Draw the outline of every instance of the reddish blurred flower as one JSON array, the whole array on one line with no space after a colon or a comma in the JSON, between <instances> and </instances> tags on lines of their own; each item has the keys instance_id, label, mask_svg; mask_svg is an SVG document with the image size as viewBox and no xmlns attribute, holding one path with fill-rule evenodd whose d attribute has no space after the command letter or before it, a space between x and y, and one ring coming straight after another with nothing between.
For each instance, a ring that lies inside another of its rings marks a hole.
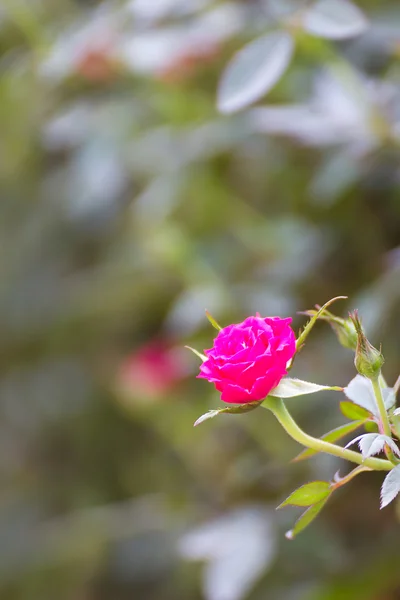
<instances>
[{"instance_id":1,"label":"reddish blurred flower","mask_svg":"<svg viewBox=\"0 0 400 600\"><path fill-rule=\"evenodd\" d=\"M173 389L176 384L188 374L186 361L182 357L183 351L179 348L170 347L163 341L156 340L144 345L136 352L130 355L125 359L120 367L117 378L117 384L120 391L126 396L156 401L164 396Z\"/></svg>"},{"instance_id":2,"label":"reddish blurred flower","mask_svg":"<svg viewBox=\"0 0 400 600\"><path fill-rule=\"evenodd\" d=\"M218 56L220 49L218 45L214 44L206 47L200 46L184 52L166 67L159 72L158 79L167 83L173 83L183 81L196 74L196 73L200 68L209 64Z\"/></svg>"},{"instance_id":3,"label":"reddish blurred flower","mask_svg":"<svg viewBox=\"0 0 400 600\"><path fill-rule=\"evenodd\" d=\"M118 68L118 64L112 53L112 47L110 43L106 42L102 43L98 42L93 42L92 44L88 44L80 52L76 60L75 69L76 73L83 78L91 82L105 83L112 79L116 75Z\"/></svg>"}]
</instances>

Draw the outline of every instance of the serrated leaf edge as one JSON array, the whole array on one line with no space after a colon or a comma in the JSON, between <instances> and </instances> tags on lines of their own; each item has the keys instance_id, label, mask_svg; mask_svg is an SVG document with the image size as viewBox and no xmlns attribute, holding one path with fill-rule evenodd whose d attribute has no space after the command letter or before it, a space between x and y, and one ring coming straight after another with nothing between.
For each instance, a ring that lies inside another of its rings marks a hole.
<instances>
[{"instance_id":1,"label":"serrated leaf edge","mask_svg":"<svg viewBox=\"0 0 400 600\"><path fill-rule=\"evenodd\" d=\"M389 505L392 501L396 498L400 491L400 465L397 465L393 470L388 473L383 482L380 495L381 500L380 509L382 509ZM391 479L398 476L398 487L397 492L391 494L390 499L386 501L384 497L386 492L385 487L391 484Z\"/></svg>"}]
</instances>

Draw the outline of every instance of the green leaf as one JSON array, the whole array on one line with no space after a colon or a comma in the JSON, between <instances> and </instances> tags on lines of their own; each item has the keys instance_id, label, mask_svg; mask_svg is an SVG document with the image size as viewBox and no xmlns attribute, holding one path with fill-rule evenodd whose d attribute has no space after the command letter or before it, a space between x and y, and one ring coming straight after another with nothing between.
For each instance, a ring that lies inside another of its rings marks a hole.
<instances>
[{"instance_id":1,"label":"green leaf","mask_svg":"<svg viewBox=\"0 0 400 600\"><path fill-rule=\"evenodd\" d=\"M379 417L379 413L371 380L359 374L357 374L344 389L344 392L348 399L359 406L367 410L375 416ZM396 395L393 388L383 387L382 392L385 406L388 411L392 409L396 401Z\"/></svg>"},{"instance_id":2,"label":"green leaf","mask_svg":"<svg viewBox=\"0 0 400 600\"><path fill-rule=\"evenodd\" d=\"M270 396L282 398L289 398L314 393L324 390L344 391L341 387L333 386L326 386L304 381L293 378L283 378L278 386L269 393Z\"/></svg>"},{"instance_id":3,"label":"green leaf","mask_svg":"<svg viewBox=\"0 0 400 600\"><path fill-rule=\"evenodd\" d=\"M372 418L372 414L367 410L350 401L340 401L340 409L343 415L348 418L352 420L358 420L362 419L364 420Z\"/></svg>"},{"instance_id":4,"label":"green leaf","mask_svg":"<svg viewBox=\"0 0 400 600\"><path fill-rule=\"evenodd\" d=\"M211 324L216 330L220 331L222 328L218 323L206 309L205 313L208 320Z\"/></svg>"},{"instance_id":5,"label":"green leaf","mask_svg":"<svg viewBox=\"0 0 400 600\"><path fill-rule=\"evenodd\" d=\"M400 491L400 465L397 465L393 470L389 472L384 481L381 490L381 509L385 507L393 501Z\"/></svg>"},{"instance_id":6,"label":"green leaf","mask_svg":"<svg viewBox=\"0 0 400 600\"><path fill-rule=\"evenodd\" d=\"M195 349L187 345L184 347L188 349L192 352L198 357L199 357L202 361L203 362L207 360L207 357L206 356Z\"/></svg>"},{"instance_id":7,"label":"green leaf","mask_svg":"<svg viewBox=\"0 0 400 600\"><path fill-rule=\"evenodd\" d=\"M379 413L371 380L359 374L357 374L344 389L344 392L348 399L359 406L367 410L375 416L379 417ZM386 409L391 410L392 409L396 399L394 391L392 388L383 388L382 393Z\"/></svg>"},{"instance_id":8,"label":"green leaf","mask_svg":"<svg viewBox=\"0 0 400 600\"><path fill-rule=\"evenodd\" d=\"M282 30L269 33L250 42L234 55L223 74L219 86L217 103L219 111L226 113L232 113L248 106L258 100L276 84L288 66L294 51L294 40L288 32Z\"/></svg>"},{"instance_id":9,"label":"green leaf","mask_svg":"<svg viewBox=\"0 0 400 600\"><path fill-rule=\"evenodd\" d=\"M333 443L351 433L361 426L366 422L366 419L362 419L349 423L347 423L332 430L321 437L322 440ZM292 462L296 462L308 459L314 455L318 454L318 451L311 449L307 449L302 451L298 456L294 458Z\"/></svg>"},{"instance_id":10,"label":"green leaf","mask_svg":"<svg viewBox=\"0 0 400 600\"><path fill-rule=\"evenodd\" d=\"M374 421L373 421L370 420L365 423L365 431L369 433L379 433L379 429L378 424Z\"/></svg>"},{"instance_id":11,"label":"green leaf","mask_svg":"<svg viewBox=\"0 0 400 600\"><path fill-rule=\"evenodd\" d=\"M201 416L195 421L194 426L195 427L199 425L205 421L216 417L221 414L240 414L252 411L253 410L262 404L262 401L257 401L239 405L234 405L226 408L211 410Z\"/></svg>"},{"instance_id":12,"label":"green leaf","mask_svg":"<svg viewBox=\"0 0 400 600\"><path fill-rule=\"evenodd\" d=\"M367 410L375 416L379 416L379 412L377 406L373 388L371 381L359 374L357 374L344 389L345 396L354 403Z\"/></svg>"},{"instance_id":13,"label":"green leaf","mask_svg":"<svg viewBox=\"0 0 400 600\"><path fill-rule=\"evenodd\" d=\"M304 328L300 334L296 342L296 350L299 351L304 344L306 339L319 317L322 316L325 311L331 304L337 300L342 299L347 299L347 296L340 296L334 298L330 300L321 307L318 311L310 320Z\"/></svg>"},{"instance_id":14,"label":"green leaf","mask_svg":"<svg viewBox=\"0 0 400 600\"><path fill-rule=\"evenodd\" d=\"M322 509L326 503L329 498L330 494L306 510L296 522L292 530L289 531L285 534L287 539L292 540L302 531L315 519Z\"/></svg>"},{"instance_id":15,"label":"green leaf","mask_svg":"<svg viewBox=\"0 0 400 600\"><path fill-rule=\"evenodd\" d=\"M330 483L325 481L315 481L304 485L296 490L283 502L276 508L279 509L287 505L302 506L308 506L313 505L330 495L331 491Z\"/></svg>"}]
</instances>

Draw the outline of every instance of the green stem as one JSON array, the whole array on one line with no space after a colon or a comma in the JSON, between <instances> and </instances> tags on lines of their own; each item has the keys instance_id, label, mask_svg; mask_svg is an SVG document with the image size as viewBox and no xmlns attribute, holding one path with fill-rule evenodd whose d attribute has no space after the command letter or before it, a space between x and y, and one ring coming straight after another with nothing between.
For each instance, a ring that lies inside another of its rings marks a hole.
<instances>
[{"instance_id":1,"label":"green stem","mask_svg":"<svg viewBox=\"0 0 400 600\"><path fill-rule=\"evenodd\" d=\"M378 379L371 379L372 384L380 416L383 428L384 434L389 437L391 437L391 429L389 420L384 401L380 384Z\"/></svg>"},{"instance_id":2,"label":"green stem","mask_svg":"<svg viewBox=\"0 0 400 600\"><path fill-rule=\"evenodd\" d=\"M384 377L381 373L379 377L379 382L382 388L384 388L388 387Z\"/></svg>"},{"instance_id":3,"label":"green stem","mask_svg":"<svg viewBox=\"0 0 400 600\"><path fill-rule=\"evenodd\" d=\"M399 391L400 387L400 376L399 376L396 381L393 387L393 391L396 396Z\"/></svg>"},{"instance_id":4,"label":"green stem","mask_svg":"<svg viewBox=\"0 0 400 600\"><path fill-rule=\"evenodd\" d=\"M392 438L392 433L389 419L386 408L384 402L381 386L378 378L374 379L371 379L375 397L377 404L384 433L384 434L390 438ZM399 462L394 455L393 451L386 444L385 451L387 456L392 463L397 464Z\"/></svg>"},{"instance_id":5,"label":"green stem","mask_svg":"<svg viewBox=\"0 0 400 600\"><path fill-rule=\"evenodd\" d=\"M374 458L369 458L363 459L361 454L311 436L302 431L288 411L282 399L273 397L268 397L263 406L272 412L289 435L296 441L304 446L320 452L324 452L370 468L374 470L389 471L395 466L392 463L386 460Z\"/></svg>"}]
</instances>

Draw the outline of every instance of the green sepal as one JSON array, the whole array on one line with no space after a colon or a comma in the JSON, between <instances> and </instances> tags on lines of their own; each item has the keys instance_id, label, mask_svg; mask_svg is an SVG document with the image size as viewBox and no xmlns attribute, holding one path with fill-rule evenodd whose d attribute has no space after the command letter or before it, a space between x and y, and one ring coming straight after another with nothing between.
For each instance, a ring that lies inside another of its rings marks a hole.
<instances>
[{"instance_id":1,"label":"green sepal","mask_svg":"<svg viewBox=\"0 0 400 600\"><path fill-rule=\"evenodd\" d=\"M381 351L374 347L367 338L364 332L357 310L355 310L349 314L357 333L358 338L355 356L355 366L359 374L369 379L374 380L378 378L381 374L381 369L384 363L384 358Z\"/></svg>"},{"instance_id":2,"label":"green sepal","mask_svg":"<svg viewBox=\"0 0 400 600\"><path fill-rule=\"evenodd\" d=\"M194 426L198 426L205 421L216 417L221 414L240 414L252 411L263 403L262 399L261 401L252 402L244 404L238 405L234 405L226 408L211 410L201 416L195 421Z\"/></svg>"},{"instance_id":3,"label":"green sepal","mask_svg":"<svg viewBox=\"0 0 400 600\"><path fill-rule=\"evenodd\" d=\"M344 319L337 316L326 310L323 315L320 315L319 319L325 321L330 324L337 336L339 343L344 347L354 351L356 350L357 340L357 334L354 325L350 319ZM318 310L313 309L300 313L312 317L317 314Z\"/></svg>"},{"instance_id":4,"label":"green sepal","mask_svg":"<svg viewBox=\"0 0 400 600\"><path fill-rule=\"evenodd\" d=\"M296 352L298 352L304 344L306 339L311 331L316 322L330 305L337 300L342 299L347 299L347 296L339 296L330 300L326 303L314 314L310 320L303 329L301 333L300 333L296 342Z\"/></svg>"},{"instance_id":5,"label":"green sepal","mask_svg":"<svg viewBox=\"0 0 400 600\"><path fill-rule=\"evenodd\" d=\"M216 330L220 331L222 328L219 324L214 318L208 311L209 310L205 310L205 313L207 318L210 323Z\"/></svg>"},{"instance_id":6,"label":"green sepal","mask_svg":"<svg viewBox=\"0 0 400 600\"><path fill-rule=\"evenodd\" d=\"M208 359L207 358L206 356L195 349L192 347L187 345L184 347L188 349L192 352L199 358L204 362Z\"/></svg>"}]
</instances>

